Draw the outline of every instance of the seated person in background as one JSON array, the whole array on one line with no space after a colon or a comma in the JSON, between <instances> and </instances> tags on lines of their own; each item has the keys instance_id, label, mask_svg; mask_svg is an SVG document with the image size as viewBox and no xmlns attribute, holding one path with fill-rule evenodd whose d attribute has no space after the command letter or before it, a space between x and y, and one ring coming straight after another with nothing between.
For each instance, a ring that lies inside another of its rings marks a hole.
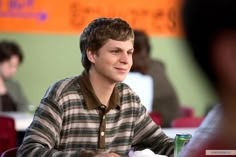
<instances>
[{"instance_id":1,"label":"seated person in background","mask_svg":"<svg viewBox=\"0 0 236 157\"><path fill-rule=\"evenodd\" d=\"M149 75L147 75L149 59L148 61L148 57L149 58L147 53L146 52L145 46L142 45L145 43L141 43L144 41L140 40L140 38L139 36L135 36L134 43L133 63L133 64L130 71L124 81L124 83L128 84L134 92L136 92L139 96L143 105L146 107L147 111L148 112L152 112L153 96L154 89L153 87L154 85L152 77ZM134 35L136 35L136 30L134 30Z\"/></svg>"},{"instance_id":2,"label":"seated person in background","mask_svg":"<svg viewBox=\"0 0 236 157\"><path fill-rule=\"evenodd\" d=\"M191 51L195 60L206 75L209 81L215 90L219 100L219 104L216 104L206 117L200 127L195 133L193 137L190 141L184 148L179 156L182 157L203 157L211 155L211 157L226 156L230 156L230 151L235 157L236 139L236 127L235 123L236 117L236 61L235 62L236 56L236 0L186 0L183 4L182 16L184 29L186 35L186 39L191 49ZM218 153L215 151L221 151Z\"/></svg>"},{"instance_id":3,"label":"seated person in background","mask_svg":"<svg viewBox=\"0 0 236 157\"><path fill-rule=\"evenodd\" d=\"M153 85L154 91L152 105L152 110L153 112L157 112L161 115L162 123L162 127L171 127L171 124L172 120L176 118L181 116L181 106L180 106L178 98L173 86L167 76L165 71L165 67L163 63L159 60L151 58L150 54L151 52L151 47L149 39L149 37L144 31L140 30L134 30L135 39L134 44L134 49L138 51L143 51L138 53L140 53L144 56L143 58L143 62L147 63L147 67L145 64L145 73L153 78L154 86Z\"/></svg>"},{"instance_id":4,"label":"seated person in background","mask_svg":"<svg viewBox=\"0 0 236 157\"><path fill-rule=\"evenodd\" d=\"M28 107L28 102L22 90L20 85L17 81L12 79L12 76L16 73L19 66L22 62L23 60L23 56L22 52L20 48L16 43L8 41L1 41L0 44L0 111L20 111L24 112L28 110L27 105Z\"/></svg>"},{"instance_id":5,"label":"seated person in background","mask_svg":"<svg viewBox=\"0 0 236 157\"><path fill-rule=\"evenodd\" d=\"M83 31L80 37L80 47L82 58L82 63L85 69L80 75L73 77L64 79L55 83L48 89L35 113L33 122L27 130L22 145L18 148L17 157L36 156L57 156L104 157L127 157L130 150L141 150L148 148L156 153L166 155L169 157L173 157L174 147L174 141L163 133L160 127L154 123L147 112L145 107L141 104L140 99L127 85L121 82L124 80L132 65L133 43L134 39L133 30L126 21L118 18L99 18L92 21Z\"/></svg>"}]
</instances>

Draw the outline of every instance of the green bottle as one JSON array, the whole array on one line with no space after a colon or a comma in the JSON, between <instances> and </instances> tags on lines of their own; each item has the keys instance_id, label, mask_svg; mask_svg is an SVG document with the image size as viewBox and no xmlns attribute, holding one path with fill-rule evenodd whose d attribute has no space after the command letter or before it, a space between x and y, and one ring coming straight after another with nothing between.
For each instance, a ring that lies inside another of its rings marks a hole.
<instances>
[{"instance_id":1,"label":"green bottle","mask_svg":"<svg viewBox=\"0 0 236 157\"><path fill-rule=\"evenodd\" d=\"M180 152L182 149L184 145L185 145L191 140L192 136L191 134L176 134L175 139L175 144L174 153L174 157L177 157Z\"/></svg>"}]
</instances>

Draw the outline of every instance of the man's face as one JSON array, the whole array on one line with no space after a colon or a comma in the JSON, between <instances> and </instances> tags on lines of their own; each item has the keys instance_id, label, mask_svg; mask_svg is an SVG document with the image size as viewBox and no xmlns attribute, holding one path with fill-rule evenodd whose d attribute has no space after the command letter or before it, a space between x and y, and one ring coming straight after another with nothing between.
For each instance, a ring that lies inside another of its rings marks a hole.
<instances>
[{"instance_id":1,"label":"man's face","mask_svg":"<svg viewBox=\"0 0 236 157\"><path fill-rule=\"evenodd\" d=\"M0 73L1 77L5 78L6 79L7 79L13 76L16 72L18 68L19 64L19 60L18 56L12 56L9 60L3 61L5 62L0 63Z\"/></svg>"},{"instance_id":2,"label":"man's face","mask_svg":"<svg viewBox=\"0 0 236 157\"><path fill-rule=\"evenodd\" d=\"M98 50L97 54L93 54L92 60L90 60L93 64L91 68L94 68L96 75L97 76L102 80L112 83L122 82L124 80L132 65L132 55L134 50L133 47L133 41L132 39L125 41L118 41L110 39Z\"/></svg>"}]
</instances>

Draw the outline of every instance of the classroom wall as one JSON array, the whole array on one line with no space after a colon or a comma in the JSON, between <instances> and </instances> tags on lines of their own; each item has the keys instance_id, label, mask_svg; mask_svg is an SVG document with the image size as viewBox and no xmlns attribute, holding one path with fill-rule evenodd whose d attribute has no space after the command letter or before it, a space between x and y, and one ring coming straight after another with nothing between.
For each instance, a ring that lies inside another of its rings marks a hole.
<instances>
[{"instance_id":1,"label":"classroom wall","mask_svg":"<svg viewBox=\"0 0 236 157\"><path fill-rule=\"evenodd\" d=\"M25 59L15 77L22 85L26 95L35 108L38 105L41 98L44 94L47 88L54 82L61 79L79 74L83 69L80 61L81 59L79 48L79 34L73 35L38 34L4 33L0 33L0 40L5 39L13 40L19 43L24 51ZM195 109L197 117L203 115L207 104L213 103L216 99L216 98L209 85L188 54L189 50L183 38L152 37L151 38L151 43L153 47L152 57L161 59L166 65L167 73L176 90L180 100L181 104L193 107Z\"/></svg>"}]
</instances>

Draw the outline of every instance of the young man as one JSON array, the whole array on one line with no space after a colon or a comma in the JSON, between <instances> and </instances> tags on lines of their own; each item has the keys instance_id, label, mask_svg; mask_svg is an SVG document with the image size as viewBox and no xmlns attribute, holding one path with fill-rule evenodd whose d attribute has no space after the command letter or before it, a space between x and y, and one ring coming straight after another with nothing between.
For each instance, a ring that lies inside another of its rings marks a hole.
<instances>
[{"instance_id":1,"label":"young man","mask_svg":"<svg viewBox=\"0 0 236 157\"><path fill-rule=\"evenodd\" d=\"M18 151L18 156L59 156L102 157L113 157L128 156L129 150L141 150L148 147L156 153L173 156L173 139L169 138L162 132L161 128L152 121L144 106L140 102L139 98L126 84L120 83L124 80L132 65L132 58L134 37L133 32L128 23L118 18L98 18L91 22L84 30L80 39L80 47L82 55L82 63L85 69L81 75L72 78L68 78L57 82L48 89L35 113L34 120L27 130L24 140Z\"/></svg>"},{"instance_id":2,"label":"young man","mask_svg":"<svg viewBox=\"0 0 236 157\"><path fill-rule=\"evenodd\" d=\"M213 86L218 95L220 104L215 106L213 109L207 116L200 127L196 132L192 140L188 143L179 156L184 157L202 157L211 155L211 157L226 156L236 156L235 150L236 148L236 127L235 123L236 117L236 69L236 22L236 8L235 10L236 0L186 0L183 6L183 24L187 40L191 48L192 48L193 56L201 68L209 79L209 81Z\"/></svg>"}]
</instances>

